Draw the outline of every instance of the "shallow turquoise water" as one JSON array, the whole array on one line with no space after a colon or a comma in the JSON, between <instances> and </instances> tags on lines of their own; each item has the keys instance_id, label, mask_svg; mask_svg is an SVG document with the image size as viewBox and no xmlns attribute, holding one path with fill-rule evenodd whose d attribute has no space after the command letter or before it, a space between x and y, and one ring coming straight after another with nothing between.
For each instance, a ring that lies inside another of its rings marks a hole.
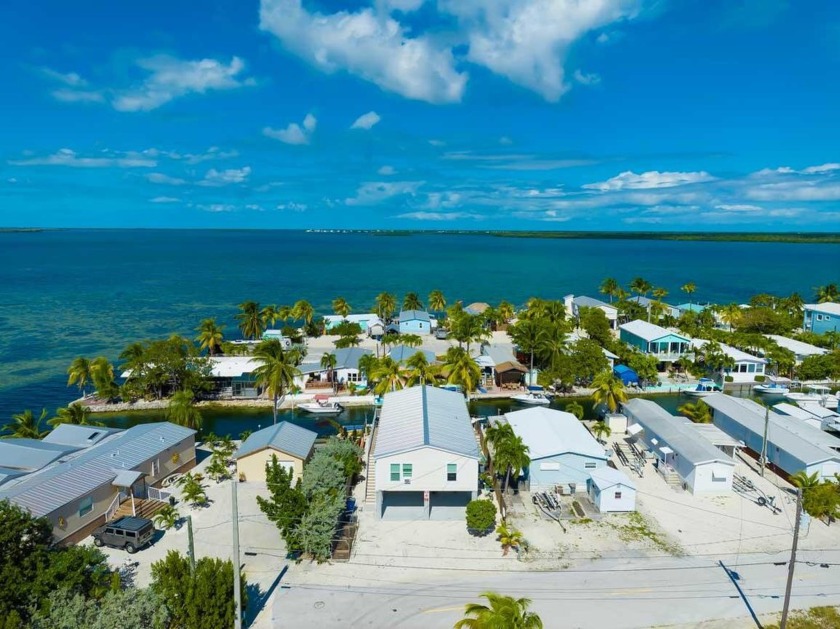
<instances>
[{"instance_id":1,"label":"shallow turquoise water","mask_svg":"<svg viewBox=\"0 0 840 629\"><path fill-rule=\"evenodd\" d=\"M65 369L75 356L104 354L113 360L129 341L178 333L191 335L199 320L210 315L228 323L228 335L235 337L236 304L250 298L264 303L289 304L300 298L309 300L320 313L329 313L332 298L343 295L357 311L368 310L376 294L385 290L401 295L412 290L423 296L440 287L449 300L522 303L532 296L557 299L568 293L597 295L597 286L604 277L613 276L625 283L640 275L672 292L671 302L685 301L678 287L690 280L698 285L694 300L741 301L758 292L811 295L815 286L838 280L840 245L827 245L619 240L552 240L430 234L399 236L278 231L122 230L69 230L25 233L0 233L0 421L23 409L46 407L53 410L75 397L75 391L65 388Z\"/></svg>"}]
</instances>

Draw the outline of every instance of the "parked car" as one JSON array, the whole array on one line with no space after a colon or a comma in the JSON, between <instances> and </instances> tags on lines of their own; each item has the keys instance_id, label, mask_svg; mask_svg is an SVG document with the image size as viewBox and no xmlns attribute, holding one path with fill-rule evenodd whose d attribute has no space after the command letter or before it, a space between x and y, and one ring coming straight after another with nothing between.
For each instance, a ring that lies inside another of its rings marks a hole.
<instances>
[{"instance_id":1,"label":"parked car","mask_svg":"<svg viewBox=\"0 0 840 629\"><path fill-rule=\"evenodd\" d=\"M434 335L436 339L445 340L448 336L448 330L441 328L437 328L434 334Z\"/></svg>"},{"instance_id":2,"label":"parked car","mask_svg":"<svg viewBox=\"0 0 840 629\"><path fill-rule=\"evenodd\" d=\"M141 549L151 541L155 531L153 523L150 519L125 516L97 528L93 533L94 545L98 547L107 546L115 548L124 548L128 553L132 554Z\"/></svg>"}]
</instances>

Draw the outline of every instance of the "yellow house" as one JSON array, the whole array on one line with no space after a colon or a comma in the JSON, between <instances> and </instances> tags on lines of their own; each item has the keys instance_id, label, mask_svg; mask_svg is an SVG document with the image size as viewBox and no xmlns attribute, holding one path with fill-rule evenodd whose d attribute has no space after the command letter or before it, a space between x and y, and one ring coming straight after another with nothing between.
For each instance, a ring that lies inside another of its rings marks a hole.
<instances>
[{"instance_id":1,"label":"yellow house","mask_svg":"<svg viewBox=\"0 0 840 629\"><path fill-rule=\"evenodd\" d=\"M312 454L317 433L288 422L284 421L253 433L242 443L234 456L237 464L237 472L245 477L245 480L265 482L265 466L273 456L277 456L278 463L287 469L291 469L293 473L292 484L302 477L304 464Z\"/></svg>"}]
</instances>

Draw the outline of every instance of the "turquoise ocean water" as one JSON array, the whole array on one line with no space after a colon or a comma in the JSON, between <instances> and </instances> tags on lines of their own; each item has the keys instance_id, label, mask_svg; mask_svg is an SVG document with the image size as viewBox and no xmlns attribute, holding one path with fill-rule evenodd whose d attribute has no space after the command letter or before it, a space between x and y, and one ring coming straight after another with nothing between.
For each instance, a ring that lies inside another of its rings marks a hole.
<instances>
[{"instance_id":1,"label":"turquoise ocean water","mask_svg":"<svg viewBox=\"0 0 840 629\"><path fill-rule=\"evenodd\" d=\"M625 284L638 275L670 291L670 303L686 301L678 287L688 281L697 283L694 301L742 301L759 292L784 295L797 291L810 300L815 286L839 280L840 249L839 245L662 241L650 240L555 240L427 233L401 236L283 231L135 230L68 230L0 233L0 423L22 409L58 408L76 396L66 385L65 369L75 356L106 354L111 360L132 340L166 336L174 332L191 336L199 320L210 315L225 323L231 339L238 335L233 322L237 304L249 298L263 303L288 304L307 298L320 313L330 313L330 301L340 294L358 311L368 311L377 292L417 292L423 299L432 289L441 288L449 300L522 303L532 296L557 299L568 293L596 295L601 279L611 275ZM230 421L249 429L266 423L267 414L214 413L207 418L216 432L227 432ZM364 411L347 415L348 423L363 422Z\"/></svg>"}]
</instances>

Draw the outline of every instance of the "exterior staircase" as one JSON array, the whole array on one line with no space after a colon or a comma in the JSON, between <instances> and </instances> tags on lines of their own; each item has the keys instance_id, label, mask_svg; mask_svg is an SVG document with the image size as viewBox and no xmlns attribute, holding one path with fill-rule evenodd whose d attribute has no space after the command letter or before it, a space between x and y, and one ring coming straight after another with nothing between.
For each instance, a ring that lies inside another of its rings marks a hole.
<instances>
[{"instance_id":1,"label":"exterior staircase","mask_svg":"<svg viewBox=\"0 0 840 629\"><path fill-rule=\"evenodd\" d=\"M660 472L663 478L668 485L674 488L682 489L682 482L678 473L674 469L668 468Z\"/></svg>"},{"instance_id":2,"label":"exterior staircase","mask_svg":"<svg viewBox=\"0 0 840 629\"><path fill-rule=\"evenodd\" d=\"M373 455L375 449L378 432L378 423L374 423L369 452L366 463L365 474L366 481L365 492L365 503L376 503L376 489L375 466Z\"/></svg>"},{"instance_id":3,"label":"exterior staircase","mask_svg":"<svg viewBox=\"0 0 840 629\"><path fill-rule=\"evenodd\" d=\"M155 500L134 498L135 513L132 512L132 503L130 498L120 504L114 514L113 519L125 516L130 516L135 515L135 517L142 518L152 519L167 503Z\"/></svg>"}]
</instances>

